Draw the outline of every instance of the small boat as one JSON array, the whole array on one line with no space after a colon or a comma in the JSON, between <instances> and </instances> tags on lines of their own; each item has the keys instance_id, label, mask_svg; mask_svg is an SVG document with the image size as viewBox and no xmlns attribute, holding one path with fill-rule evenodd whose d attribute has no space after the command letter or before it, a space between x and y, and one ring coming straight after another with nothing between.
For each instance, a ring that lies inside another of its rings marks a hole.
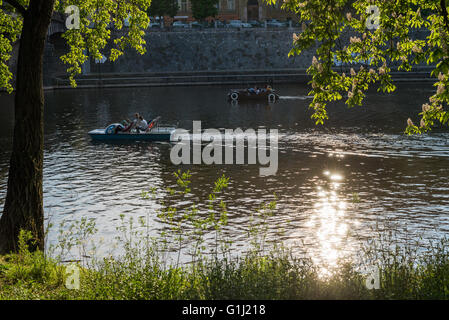
<instances>
[{"instance_id":1,"label":"small boat","mask_svg":"<svg viewBox=\"0 0 449 320\"><path fill-rule=\"evenodd\" d=\"M175 132L176 128L175 126L163 126L155 124L159 118L157 118L151 122L148 128L145 132L138 132L133 129L129 132L123 132L124 126L119 123L115 123L111 124L104 129L96 129L89 132L88 133L93 140L110 141L114 140L117 141L131 140L136 141L171 141L171 135Z\"/></svg>"},{"instance_id":2,"label":"small boat","mask_svg":"<svg viewBox=\"0 0 449 320\"><path fill-rule=\"evenodd\" d=\"M265 88L257 90L253 88L243 89L231 89L228 94L228 98L230 101L249 100L265 100L269 102L274 102L279 99L279 94L278 96L275 90L268 86L265 90Z\"/></svg>"},{"instance_id":3,"label":"small boat","mask_svg":"<svg viewBox=\"0 0 449 320\"><path fill-rule=\"evenodd\" d=\"M174 127L157 127L148 132L139 133L133 132L129 132L107 133L105 129L97 129L93 130L88 133L93 140L109 141L113 140L118 141L130 140L139 141L170 141L172 133L177 129Z\"/></svg>"}]
</instances>

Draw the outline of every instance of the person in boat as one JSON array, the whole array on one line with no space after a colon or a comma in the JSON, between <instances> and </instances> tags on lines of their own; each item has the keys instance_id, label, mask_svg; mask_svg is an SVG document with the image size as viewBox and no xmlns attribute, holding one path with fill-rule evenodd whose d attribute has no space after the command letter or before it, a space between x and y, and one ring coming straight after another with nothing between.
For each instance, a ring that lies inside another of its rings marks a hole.
<instances>
[{"instance_id":1,"label":"person in boat","mask_svg":"<svg viewBox=\"0 0 449 320\"><path fill-rule=\"evenodd\" d=\"M247 90L250 94L256 94L257 88L256 86L256 89L252 87Z\"/></svg>"},{"instance_id":2,"label":"person in boat","mask_svg":"<svg viewBox=\"0 0 449 320\"><path fill-rule=\"evenodd\" d=\"M123 132L128 126L126 121L122 121L122 123L118 124L115 128L115 134L120 133L118 132Z\"/></svg>"},{"instance_id":3,"label":"person in boat","mask_svg":"<svg viewBox=\"0 0 449 320\"><path fill-rule=\"evenodd\" d=\"M271 87L268 85L267 85L263 88L258 89L258 90L257 94L266 93L270 93L271 91Z\"/></svg>"},{"instance_id":4,"label":"person in boat","mask_svg":"<svg viewBox=\"0 0 449 320\"><path fill-rule=\"evenodd\" d=\"M144 116L139 115L139 119L136 124L136 127L137 133L144 132L146 131L148 127L148 123L147 122L143 117Z\"/></svg>"},{"instance_id":5,"label":"person in boat","mask_svg":"<svg viewBox=\"0 0 449 320\"><path fill-rule=\"evenodd\" d=\"M139 127L141 115L139 113L135 113L135 118L133 120L133 124L132 128L138 129L137 128Z\"/></svg>"},{"instance_id":6,"label":"person in boat","mask_svg":"<svg viewBox=\"0 0 449 320\"><path fill-rule=\"evenodd\" d=\"M135 113L135 117L132 121L128 119L124 120L124 128L119 132L130 132L131 130L132 129L136 127L137 123L139 120L139 113Z\"/></svg>"}]
</instances>

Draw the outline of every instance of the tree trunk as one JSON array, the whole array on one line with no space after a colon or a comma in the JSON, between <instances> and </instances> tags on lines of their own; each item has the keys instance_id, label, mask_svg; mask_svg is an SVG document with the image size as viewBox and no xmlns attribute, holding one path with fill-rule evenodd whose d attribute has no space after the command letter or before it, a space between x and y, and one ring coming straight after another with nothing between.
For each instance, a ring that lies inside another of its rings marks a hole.
<instances>
[{"instance_id":1,"label":"tree trunk","mask_svg":"<svg viewBox=\"0 0 449 320\"><path fill-rule=\"evenodd\" d=\"M13 140L13 148L10 162L7 193L3 213L0 220L0 254L16 252L18 248L18 236L21 229L31 231L36 242L31 246L30 250L44 249L44 221L42 184L43 170L43 112L44 106L43 83L43 58L45 42L48 27L50 23L54 5L54 0L31 0L28 8L24 15L24 22L21 36L17 70L15 101L15 122Z\"/></svg>"}]
</instances>

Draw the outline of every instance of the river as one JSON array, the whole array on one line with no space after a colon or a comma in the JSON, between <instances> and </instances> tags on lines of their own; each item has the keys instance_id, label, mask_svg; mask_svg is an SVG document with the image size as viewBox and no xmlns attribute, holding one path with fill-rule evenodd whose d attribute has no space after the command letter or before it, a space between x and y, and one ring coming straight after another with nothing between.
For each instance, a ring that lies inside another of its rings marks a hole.
<instances>
[{"instance_id":1,"label":"river","mask_svg":"<svg viewBox=\"0 0 449 320\"><path fill-rule=\"evenodd\" d=\"M45 115L44 198L45 214L56 224L65 219L73 221L82 217L95 218L99 234L106 239L113 238L120 214L136 217L149 215L151 225L159 229L160 222L156 215L157 206L153 200L141 200L141 191L158 188L158 198L163 198L176 181L172 173L179 169L192 171L192 195L183 204L196 202L207 197L215 180L224 173L231 181L225 196L229 213L229 229L237 247L245 247L250 215L262 204L277 198L277 214L268 220L271 231L286 230L276 241L283 241L299 252L305 251L318 261L331 265L348 250L378 235L380 225L394 230L399 242L409 239L437 240L449 234L449 157L448 132L440 129L423 136L407 136L403 134L408 116L415 120L432 89L429 84L402 83L394 94L369 92L363 107L349 109L342 103L330 104L329 119L324 126L316 126L310 118L306 86L292 84L275 86L282 98L274 104L262 103L229 104L226 99L228 86L127 88L47 91ZM170 161L171 144L146 142L128 143L94 143L86 133L131 116L138 111L148 118L158 115L167 123L178 123L179 127L191 129L193 120L202 120L202 128L256 128L279 129L279 164L276 176L259 177L259 165L173 165ZM4 205L13 126L13 97L1 93L0 160L0 209ZM57 231L50 231L50 241L57 237Z\"/></svg>"}]
</instances>

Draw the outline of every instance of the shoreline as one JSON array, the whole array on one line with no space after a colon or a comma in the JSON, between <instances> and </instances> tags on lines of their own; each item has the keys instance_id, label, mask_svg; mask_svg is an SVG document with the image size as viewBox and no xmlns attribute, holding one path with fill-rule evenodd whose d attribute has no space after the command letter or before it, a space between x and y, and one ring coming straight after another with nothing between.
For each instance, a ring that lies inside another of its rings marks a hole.
<instances>
[{"instance_id":1,"label":"shoreline","mask_svg":"<svg viewBox=\"0 0 449 320\"><path fill-rule=\"evenodd\" d=\"M67 75L53 78L48 84L43 87L44 91L88 89L115 88L156 87L178 87L201 86L227 86L234 85L249 86L259 84L307 84L312 78L306 73L306 69L281 69L276 70L206 71L184 72L127 73L111 73L99 74L93 73L76 78L77 87L71 87ZM391 72L392 80L396 82L425 83L434 82L438 80L430 76L431 67L419 67L416 71L406 72ZM340 72L349 72L349 68L342 68ZM6 89L2 88L0 93L7 93Z\"/></svg>"},{"instance_id":2,"label":"shoreline","mask_svg":"<svg viewBox=\"0 0 449 320\"><path fill-rule=\"evenodd\" d=\"M185 72L143 73L106 73L104 74L94 73L78 77L76 88L71 87L68 78L64 77L57 77L52 80L53 84L44 86L44 90L92 89L105 88L153 87L206 86L233 85L238 85L247 86L257 84L273 84L290 83L307 84L311 79L305 69L281 69L279 70L255 70L205 71ZM415 71L407 72L391 72L393 81L398 82L425 82L438 81L430 76L430 72L433 68L420 68ZM341 72L349 72L349 68L342 68Z\"/></svg>"}]
</instances>

